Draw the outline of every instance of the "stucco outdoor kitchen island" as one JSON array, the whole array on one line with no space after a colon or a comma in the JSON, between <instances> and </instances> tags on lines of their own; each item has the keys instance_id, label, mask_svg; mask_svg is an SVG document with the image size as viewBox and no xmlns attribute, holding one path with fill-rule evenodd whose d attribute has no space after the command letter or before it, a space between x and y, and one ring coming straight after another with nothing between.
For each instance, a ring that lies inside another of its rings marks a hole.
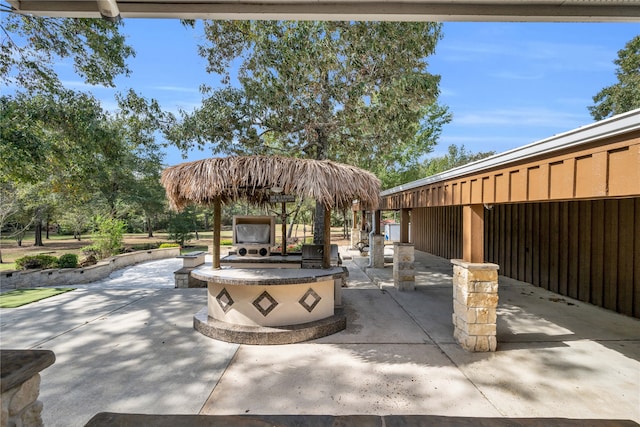
<instances>
[{"instance_id":1,"label":"stucco outdoor kitchen island","mask_svg":"<svg viewBox=\"0 0 640 427\"><path fill-rule=\"evenodd\" d=\"M206 264L191 273L195 278L207 282L207 306L194 315L194 328L206 336L224 341L245 344L289 344L322 337L338 332L346 328L346 318L342 309L341 294L341 287L347 276L346 270L341 267L321 269L261 268L236 268L224 267L214 270L210 264Z\"/></svg>"}]
</instances>

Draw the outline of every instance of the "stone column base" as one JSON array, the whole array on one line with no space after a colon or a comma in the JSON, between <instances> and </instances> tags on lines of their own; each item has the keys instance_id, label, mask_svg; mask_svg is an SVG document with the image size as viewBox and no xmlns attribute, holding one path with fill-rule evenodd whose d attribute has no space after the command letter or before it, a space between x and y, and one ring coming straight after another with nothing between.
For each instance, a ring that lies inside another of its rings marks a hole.
<instances>
[{"instance_id":1,"label":"stone column base","mask_svg":"<svg viewBox=\"0 0 640 427\"><path fill-rule=\"evenodd\" d=\"M207 283L201 280L197 279L190 274L193 268L184 267L174 272L175 288L207 288Z\"/></svg>"},{"instance_id":2,"label":"stone column base","mask_svg":"<svg viewBox=\"0 0 640 427\"><path fill-rule=\"evenodd\" d=\"M498 265L487 263L471 263L461 260L451 260L453 266L453 304L454 312L452 318L454 326L454 337L464 350L475 352L483 352L496 351L497 346L496 331L498 295Z\"/></svg>"},{"instance_id":3,"label":"stone column base","mask_svg":"<svg viewBox=\"0 0 640 427\"><path fill-rule=\"evenodd\" d=\"M410 243L404 243L394 242L393 271L394 287L400 291L411 290L415 290L415 257L414 244Z\"/></svg>"},{"instance_id":4,"label":"stone column base","mask_svg":"<svg viewBox=\"0 0 640 427\"><path fill-rule=\"evenodd\" d=\"M370 258L369 267L376 268L384 268L384 236L371 233L369 236Z\"/></svg>"}]
</instances>

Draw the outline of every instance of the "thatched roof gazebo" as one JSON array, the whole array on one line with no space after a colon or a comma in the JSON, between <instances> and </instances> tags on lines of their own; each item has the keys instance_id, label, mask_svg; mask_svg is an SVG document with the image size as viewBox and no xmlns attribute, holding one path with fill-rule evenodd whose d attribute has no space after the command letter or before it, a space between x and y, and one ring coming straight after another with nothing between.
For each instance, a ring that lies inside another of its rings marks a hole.
<instances>
[{"instance_id":1,"label":"thatched roof gazebo","mask_svg":"<svg viewBox=\"0 0 640 427\"><path fill-rule=\"evenodd\" d=\"M161 181L166 190L167 197L172 208L180 210L192 203L210 206L214 208L214 237L213 248L214 268L219 268L220 242L220 205L242 200L258 205L268 205L274 193L314 199L325 207L324 251L327 268L329 263L330 210L336 208L350 207L354 199L358 199L362 205L375 210L379 205L380 180L373 174L359 168L326 160L321 161L274 156L243 156L239 157L213 158L179 164L165 169L162 174Z\"/></svg>"}]
</instances>

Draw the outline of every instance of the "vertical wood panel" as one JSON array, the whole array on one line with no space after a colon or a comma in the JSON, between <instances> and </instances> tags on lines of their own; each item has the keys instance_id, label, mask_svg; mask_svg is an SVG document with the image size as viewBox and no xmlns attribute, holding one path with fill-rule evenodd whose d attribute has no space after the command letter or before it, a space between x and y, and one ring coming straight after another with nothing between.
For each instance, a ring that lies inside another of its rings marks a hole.
<instances>
[{"instance_id":1,"label":"vertical wood panel","mask_svg":"<svg viewBox=\"0 0 640 427\"><path fill-rule=\"evenodd\" d=\"M557 293L559 288L559 266L560 258L559 235L560 220L559 209L559 202L551 202L549 208L550 208L549 239L549 289L552 291Z\"/></svg>"},{"instance_id":2,"label":"vertical wood panel","mask_svg":"<svg viewBox=\"0 0 640 427\"><path fill-rule=\"evenodd\" d=\"M493 228L493 246L494 244L493 253L493 262L501 266L500 261L500 231L501 211L502 213L501 206L493 206L493 220L495 224ZM500 274L505 274L501 270Z\"/></svg>"},{"instance_id":3,"label":"vertical wood panel","mask_svg":"<svg viewBox=\"0 0 640 427\"><path fill-rule=\"evenodd\" d=\"M499 208L499 245L500 243L499 252L499 264L503 275L508 276L506 271L505 260L505 241L506 217L506 205L500 205Z\"/></svg>"},{"instance_id":4,"label":"vertical wood panel","mask_svg":"<svg viewBox=\"0 0 640 427\"><path fill-rule=\"evenodd\" d=\"M634 201L631 199L621 199L619 202L619 228L620 232L619 243L618 270L618 311L626 315L633 315L633 260L634 262L633 252L634 244L633 239Z\"/></svg>"},{"instance_id":5,"label":"vertical wood panel","mask_svg":"<svg viewBox=\"0 0 640 427\"><path fill-rule=\"evenodd\" d=\"M532 225L535 231L533 235L532 248L532 283L536 286L540 286L540 233L540 209L541 203L536 203L538 204L534 204L532 211Z\"/></svg>"},{"instance_id":6,"label":"vertical wood panel","mask_svg":"<svg viewBox=\"0 0 640 427\"><path fill-rule=\"evenodd\" d=\"M518 279L518 264L518 254L519 220L519 216L518 205L510 205L511 215L511 230L509 238L510 242L511 266L511 277Z\"/></svg>"},{"instance_id":7,"label":"vertical wood panel","mask_svg":"<svg viewBox=\"0 0 640 427\"><path fill-rule=\"evenodd\" d=\"M591 251L591 275L590 279L591 289L591 302L596 305L603 306L604 290L604 275L603 271L604 257L604 238L605 216L605 204L604 200L596 200L592 202L592 228Z\"/></svg>"},{"instance_id":8,"label":"vertical wood panel","mask_svg":"<svg viewBox=\"0 0 640 427\"><path fill-rule=\"evenodd\" d=\"M525 228L526 228L525 235L525 276L524 280L528 283L532 283L533 279L533 232L534 234L533 225L533 204L525 204L525 215L526 219Z\"/></svg>"},{"instance_id":9,"label":"vertical wood panel","mask_svg":"<svg viewBox=\"0 0 640 427\"><path fill-rule=\"evenodd\" d=\"M519 220L518 229L518 280L525 281L526 257L526 244L525 240L526 230L526 225L525 204L517 204L518 212L518 216Z\"/></svg>"},{"instance_id":10,"label":"vertical wood panel","mask_svg":"<svg viewBox=\"0 0 640 427\"><path fill-rule=\"evenodd\" d=\"M634 213L635 217L634 222L634 281L633 287L634 291L634 316L640 318L640 198L636 198L634 205Z\"/></svg>"},{"instance_id":11,"label":"vertical wood panel","mask_svg":"<svg viewBox=\"0 0 640 427\"><path fill-rule=\"evenodd\" d=\"M550 207L549 203L542 203L540 207L540 226L539 230L540 234L540 286L546 289L549 289L550 280L549 271L550 273L549 264L550 242L550 222L549 217L550 211Z\"/></svg>"},{"instance_id":12,"label":"vertical wood panel","mask_svg":"<svg viewBox=\"0 0 640 427\"><path fill-rule=\"evenodd\" d=\"M503 243L504 247L504 268L505 274L509 277L513 277L512 260L512 248L511 244L512 230L513 221L512 210L513 205L510 204L505 206L505 216L504 220L505 226L505 231L502 238Z\"/></svg>"},{"instance_id":13,"label":"vertical wood panel","mask_svg":"<svg viewBox=\"0 0 640 427\"><path fill-rule=\"evenodd\" d=\"M567 296L568 269L569 271L568 265L569 261L568 259L569 237L569 203L564 202L559 204L560 208L560 223L558 232L560 236L559 245L559 263L558 292Z\"/></svg>"},{"instance_id":14,"label":"vertical wood panel","mask_svg":"<svg viewBox=\"0 0 640 427\"><path fill-rule=\"evenodd\" d=\"M578 271L579 249L579 241L580 227L578 202L569 202L569 233L568 268L567 295L577 299L578 293Z\"/></svg>"},{"instance_id":15,"label":"vertical wood panel","mask_svg":"<svg viewBox=\"0 0 640 427\"><path fill-rule=\"evenodd\" d=\"M578 201L580 220L579 249L578 291L578 299L586 302L590 302L590 271L591 265L590 261L591 257L591 235L592 231L591 224L591 214L590 201Z\"/></svg>"},{"instance_id":16,"label":"vertical wood panel","mask_svg":"<svg viewBox=\"0 0 640 427\"><path fill-rule=\"evenodd\" d=\"M618 247L617 241L618 233L618 200L605 200L605 215L606 219L605 224L605 257L604 270L605 274L604 287L604 307L613 310L617 310L617 269Z\"/></svg>"}]
</instances>

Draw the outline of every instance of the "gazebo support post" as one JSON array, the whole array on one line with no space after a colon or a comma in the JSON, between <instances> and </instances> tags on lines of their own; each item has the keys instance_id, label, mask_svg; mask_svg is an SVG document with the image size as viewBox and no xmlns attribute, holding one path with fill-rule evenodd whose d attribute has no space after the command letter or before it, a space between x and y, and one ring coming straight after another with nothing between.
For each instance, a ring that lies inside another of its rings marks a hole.
<instances>
[{"instance_id":1,"label":"gazebo support post","mask_svg":"<svg viewBox=\"0 0 640 427\"><path fill-rule=\"evenodd\" d=\"M323 253L322 268L330 268L331 252L331 211L330 207L325 205L324 207L323 246Z\"/></svg>"},{"instance_id":2,"label":"gazebo support post","mask_svg":"<svg viewBox=\"0 0 640 427\"><path fill-rule=\"evenodd\" d=\"M286 257L287 253L287 226L286 221L287 217L286 210L286 202L283 202L281 208L281 217L282 225L281 223L282 242L282 246L281 255Z\"/></svg>"},{"instance_id":3,"label":"gazebo support post","mask_svg":"<svg viewBox=\"0 0 640 427\"><path fill-rule=\"evenodd\" d=\"M213 258L212 267L214 269L220 269L220 243L221 221L221 200L219 197L215 197L213 204L213 241L212 254Z\"/></svg>"}]
</instances>

